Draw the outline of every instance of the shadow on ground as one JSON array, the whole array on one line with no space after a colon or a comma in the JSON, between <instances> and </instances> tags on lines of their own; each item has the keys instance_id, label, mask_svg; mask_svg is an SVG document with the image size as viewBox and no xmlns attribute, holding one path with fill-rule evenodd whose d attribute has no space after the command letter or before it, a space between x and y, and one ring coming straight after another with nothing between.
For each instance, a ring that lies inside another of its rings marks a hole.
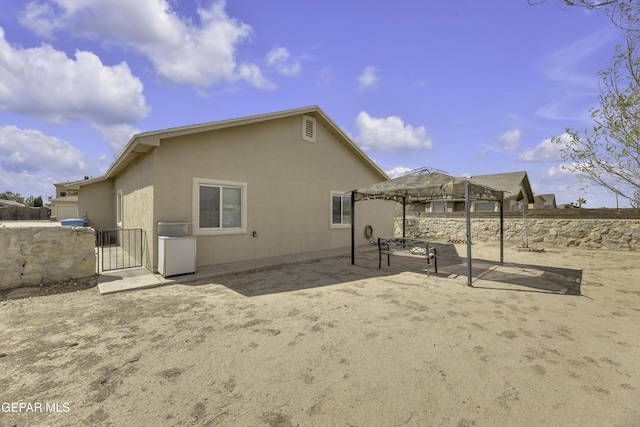
<instances>
[{"instance_id":1,"label":"shadow on ground","mask_svg":"<svg viewBox=\"0 0 640 427\"><path fill-rule=\"evenodd\" d=\"M342 283L363 281L375 277L388 277L408 272L422 275L426 284L436 278L445 285L459 286L467 284L467 270L466 257L461 257L453 244L438 244L437 274L434 268L428 273L426 260L391 256L388 266L384 255L382 261L382 268L378 269L379 255L377 249L356 254L355 264L351 265L350 257L338 257L295 264L295 268L276 266L256 271L251 274L237 273L216 277L215 282L245 296L257 296L318 288ZM541 265L510 263L501 266L498 261L483 259L481 250L472 261L473 288L482 289L539 292L563 295L581 295L582 271ZM211 279L204 279L186 285L198 285L211 283Z\"/></svg>"}]
</instances>

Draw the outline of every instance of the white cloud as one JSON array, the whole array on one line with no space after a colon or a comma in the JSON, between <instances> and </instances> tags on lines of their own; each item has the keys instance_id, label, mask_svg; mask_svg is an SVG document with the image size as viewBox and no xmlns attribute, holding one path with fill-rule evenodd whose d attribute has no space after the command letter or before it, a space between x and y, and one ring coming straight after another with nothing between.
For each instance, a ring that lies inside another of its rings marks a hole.
<instances>
[{"instance_id":1,"label":"white cloud","mask_svg":"<svg viewBox=\"0 0 640 427\"><path fill-rule=\"evenodd\" d=\"M386 174L391 178L396 178L404 175L412 170L412 169L404 167L398 166L389 171L385 171Z\"/></svg>"},{"instance_id":2,"label":"white cloud","mask_svg":"<svg viewBox=\"0 0 640 427\"><path fill-rule=\"evenodd\" d=\"M334 73L333 68L329 66L325 66L320 72L319 76L317 80L317 84L321 86L325 86L330 84L332 82Z\"/></svg>"},{"instance_id":3,"label":"white cloud","mask_svg":"<svg viewBox=\"0 0 640 427\"><path fill-rule=\"evenodd\" d=\"M274 89L278 86L269 81L262 75L260 70L258 66L254 64L240 64L238 71L238 76L239 76L253 86L260 89Z\"/></svg>"},{"instance_id":4,"label":"white cloud","mask_svg":"<svg viewBox=\"0 0 640 427\"><path fill-rule=\"evenodd\" d=\"M548 119L562 121L578 121L590 123L590 109L596 100L595 93L584 92L582 91L576 93L559 91L550 101L536 110L536 114L541 117Z\"/></svg>"},{"instance_id":5,"label":"white cloud","mask_svg":"<svg viewBox=\"0 0 640 427\"><path fill-rule=\"evenodd\" d=\"M377 72L377 68L373 66L368 66L363 69L362 74L358 77L359 89L362 90L374 87L378 83L380 79L376 74Z\"/></svg>"},{"instance_id":6,"label":"white cloud","mask_svg":"<svg viewBox=\"0 0 640 427\"><path fill-rule=\"evenodd\" d=\"M47 196L53 196L55 192L54 186L55 180L50 179L45 180L39 175L24 172L16 173L10 173L3 170L0 165L0 192L9 191L19 194L24 197L32 196L42 196L46 204Z\"/></svg>"},{"instance_id":7,"label":"white cloud","mask_svg":"<svg viewBox=\"0 0 640 427\"><path fill-rule=\"evenodd\" d=\"M126 144L128 143L132 136L140 132L140 130L128 124L102 125L95 124L90 126L99 133L101 139L107 143L112 153L116 156L120 153Z\"/></svg>"},{"instance_id":8,"label":"white cloud","mask_svg":"<svg viewBox=\"0 0 640 427\"><path fill-rule=\"evenodd\" d=\"M557 146L553 143L551 139L544 139L535 149L524 151L518 158L519 161L526 162L540 163L557 161L561 160L561 153ZM560 138L567 138L566 134Z\"/></svg>"},{"instance_id":9,"label":"white cloud","mask_svg":"<svg viewBox=\"0 0 640 427\"><path fill-rule=\"evenodd\" d=\"M35 1L29 2L21 17L21 23L41 35L50 36L63 29L89 38L99 38L131 47L149 58L160 76L172 83L185 83L202 87L209 87L224 81L234 82L238 80L245 80L254 87L271 89L275 86L263 77L256 64L236 62L236 49L238 44L252 37L252 27L226 15L224 0L215 1L208 7L197 8L197 19L182 16L172 9L170 0L45 0L40 2Z\"/></svg>"},{"instance_id":10,"label":"white cloud","mask_svg":"<svg viewBox=\"0 0 640 427\"><path fill-rule=\"evenodd\" d=\"M355 140L363 149L374 151L383 151L392 152L404 149L411 149L415 150L432 148L432 142L423 126L415 128L409 124L405 124L401 118L396 116L390 116L386 118L377 118L371 117L367 112L363 111L357 116L355 125L359 133Z\"/></svg>"},{"instance_id":11,"label":"white cloud","mask_svg":"<svg viewBox=\"0 0 640 427\"><path fill-rule=\"evenodd\" d=\"M595 55L613 41L615 37L614 33L608 30L603 30L580 39L569 45L560 48L552 52L543 58L540 62L548 79L564 84L565 85L574 86L580 86L586 89L593 90L597 79L594 73L581 71L583 69L582 64Z\"/></svg>"},{"instance_id":12,"label":"white cloud","mask_svg":"<svg viewBox=\"0 0 640 427\"><path fill-rule=\"evenodd\" d=\"M4 39L4 30L0 29L0 109L41 118L52 124L64 124L71 121L89 119L105 123L128 122L138 121L146 115L149 109L142 94L143 86L140 80L133 75L125 62L112 67L103 65L99 58L91 52L76 51L75 60L71 59L63 52L55 50L52 46L46 44L36 48L22 49L15 49Z\"/></svg>"},{"instance_id":13,"label":"white cloud","mask_svg":"<svg viewBox=\"0 0 640 427\"><path fill-rule=\"evenodd\" d=\"M611 46L616 37L616 33L607 28L577 40L573 43L559 48L546 55L537 61L537 66L549 81L552 94L548 102L537 109L536 114L544 118L566 122L569 121L590 122L589 115L589 109L597 103L598 86L597 69L607 68L608 62L601 59L609 57L609 52L603 57L602 52Z\"/></svg>"},{"instance_id":14,"label":"white cloud","mask_svg":"<svg viewBox=\"0 0 640 427\"><path fill-rule=\"evenodd\" d=\"M504 133L499 136L499 140L505 150L510 151L514 150L520 146L520 142L521 132L519 129L514 129Z\"/></svg>"},{"instance_id":15,"label":"white cloud","mask_svg":"<svg viewBox=\"0 0 640 427\"><path fill-rule=\"evenodd\" d=\"M6 173L24 173L76 175L83 175L89 172L93 172L92 167L80 151L68 143L58 138L44 134L37 130L28 129L24 130L13 126L1 126L0 131L0 168Z\"/></svg>"},{"instance_id":16,"label":"white cloud","mask_svg":"<svg viewBox=\"0 0 640 427\"><path fill-rule=\"evenodd\" d=\"M286 48L282 47L275 47L267 53L266 58L267 64L275 68L281 74L287 76L294 76L300 74L301 66L300 62L294 61L290 61L290 54Z\"/></svg>"},{"instance_id":17,"label":"white cloud","mask_svg":"<svg viewBox=\"0 0 640 427\"><path fill-rule=\"evenodd\" d=\"M554 193L558 204L565 204L576 202L579 197L584 197L588 202L582 207L593 208L607 207L612 208L617 206L622 207L631 207L629 201L621 197L617 201L615 194L611 191L588 181L584 181L580 178L579 174L570 170L576 165L563 163L549 167L542 175L540 187L545 189L545 192ZM538 188L537 184L534 188Z\"/></svg>"}]
</instances>

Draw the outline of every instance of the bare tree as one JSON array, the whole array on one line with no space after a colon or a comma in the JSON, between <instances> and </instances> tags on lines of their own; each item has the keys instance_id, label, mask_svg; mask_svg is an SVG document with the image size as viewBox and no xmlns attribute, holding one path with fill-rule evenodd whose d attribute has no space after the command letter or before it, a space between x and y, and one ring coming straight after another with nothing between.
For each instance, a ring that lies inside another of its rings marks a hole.
<instances>
[{"instance_id":1,"label":"bare tree","mask_svg":"<svg viewBox=\"0 0 640 427\"><path fill-rule=\"evenodd\" d=\"M636 17L638 5L636 0L553 0L562 7L570 8L575 7L579 7L591 10L596 10L604 12L611 20L614 25L624 30L633 30L634 26L638 23ZM528 0L529 5L537 5L548 2L548 0Z\"/></svg>"},{"instance_id":2,"label":"bare tree","mask_svg":"<svg viewBox=\"0 0 640 427\"><path fill-rule=\"evenodd\" d=\"M616 46L609 67L599 72L600 83L599 106L590 110L593 126L581 132L568 128L565 134L551 139L561 151L563 160L568 161L564 168L577 173L585 182L607 188L619 196L630 201L633 206L640 207L640 5L638 0L604 0L600 1L582 0L555 0L565 7L583 7L588 9L604 11L623 36L623 43ZM548 0L529 0L529 4L539 4Z\"/></svg>"}]
</instances>

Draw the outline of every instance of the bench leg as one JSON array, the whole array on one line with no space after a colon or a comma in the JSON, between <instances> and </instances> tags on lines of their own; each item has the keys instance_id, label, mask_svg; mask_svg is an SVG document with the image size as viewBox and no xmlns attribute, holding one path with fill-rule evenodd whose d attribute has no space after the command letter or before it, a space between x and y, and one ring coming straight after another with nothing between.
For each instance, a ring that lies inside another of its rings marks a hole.
<instances>
[{"instance_id":1,"label":"bench leg","mask_svg":"<svg viewBox=\"0 0 640 427\"><path fill-rule=\"evenodd\" d=\"M387 255L388 266L390 266L390 255Z\"/></svg>"},{"instance_id":2,"label":"bench leg","mask_svg":"<svg viewBox=\"0 0 640 427\"><path fill-rule=\"evenodd\" d=\"M378 269L382 268L381 267L381 255L382 257L380 250L379 252L379 264Z\"/></svg>"}]
</instances>

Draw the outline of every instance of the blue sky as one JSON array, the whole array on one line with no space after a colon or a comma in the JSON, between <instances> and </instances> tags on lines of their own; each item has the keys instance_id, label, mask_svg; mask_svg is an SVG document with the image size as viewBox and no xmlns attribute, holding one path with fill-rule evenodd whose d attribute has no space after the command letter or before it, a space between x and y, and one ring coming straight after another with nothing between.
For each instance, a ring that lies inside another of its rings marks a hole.
<instances>
[{"instance_id":1,"label":"blue sky","mask_svg":"<svg viewBox=\"0 0 640 427\"><path fill-rule=\"evenodd\" d=\"M318 105L390 176L426 165L459 176L527 170L535 193L555 193L558 203L571 203L584 196L587 207L616 206L615 196L603 189L587 187L563 168L559 153L548 141L553 136L562 135L566 126L582 130L590 126L589 109L597 105L597 72L607 67L619 34L602 13L562 8L552 1L533 7L523 0L437 2L425 1L383 1L232 0L224 1L146 0L8 0L0 16L0 190L47 197L54 194L53 183L101 175L134 133Z\"/></svg>"}]
</instances>

